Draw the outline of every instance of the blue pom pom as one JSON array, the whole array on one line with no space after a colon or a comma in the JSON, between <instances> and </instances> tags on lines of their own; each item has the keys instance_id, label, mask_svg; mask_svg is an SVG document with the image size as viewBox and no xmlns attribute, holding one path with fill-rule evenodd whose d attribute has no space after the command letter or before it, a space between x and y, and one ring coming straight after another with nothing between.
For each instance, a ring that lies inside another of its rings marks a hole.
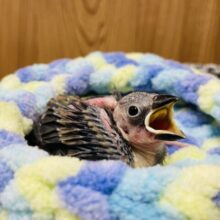
<instances>
[{"instance_id":1,"label":"blue pom pom","mask_svg":"<svg viewBox=\"0 0 220 220\"><path fill-rule=\"evenodd\" d=\"M21 82L26 83L32 81L43 81L45 80L45 76L47 76L47 73L49 69L49 66L45 64L36 64L31 66L30 66L19 69L16 73Z\"/></svg>"},{"instance_id":2,"label":"blue pom pom","mask_svg":"<svg viewBox=\"0 0 220 220\"><path fill-rule=\"evenodd\" d=\"M181 97L182 93L178 95L178 86L176 89L175 85L182 81L187 75L190 75L190 72L185 70L179 69L178 70L176 69L166 68L160 72L157 76L152 79L152 84L154 91L156 91L166 93L173 95L177 95L180 97Z\"/></svg>"},{"instance_id":3,"label":"blue pom pom","mask_svg":"<svg viewBox=\"0 0 220 220\"><path fill-rule=\"evenodd\" d=\"M139 65L135 61L126 57L124 53L119 53L120 52L116 53L108 53L104 54L104 57L109 64L112 64L119 68L124 66L127 65L136 65L134 66Z\"/></svg>"},{"instance_id":4,"label":"blue pom pom","mask_svg":"<svg viewBox=\"0 0 220 220\"><path fill-rule=\"evenodd\" d=\"M88 75L95 71L95 69L92 63L88 60L80 58L78 58L78 59L67 62L65 66L65 72L70 73L72 75L81 75L83 78L83 75Z\"/></svg>"},{"instance_id":5,"label":"blue pom pom","mask_svg":"<svg viewBox=\"0 0 220 220\"><path fill-rule=\"evenodd\" d=\"M11 101L15 102L23 115L29 118L34 118L36 110L36 99L34 94L30 92L20 90L18 90L13 91L1 91L0 94L0 101Z\"/></svg>"},{"instance_id":6,"label":"blue pom pom","mask_svg":"<svg viewBox=\"0 0 220 220\"><path fill-rule=\"evenodd\" d=\"M176 82L175 88L176 92L177 95L182 97L186 101L195 104L197 104L197 101L198 97L197 92L200 86L208 82L208 81L211 77L204 75L205 76L192 74L190 75L188 75L180 81Z\"/></svg>"},{"instance_id":7,"label":"blue pom pom","mask_svg":"<svg viewBox=\"0 0 220 220\"><path fill-rule=\"evenodd\" d=\"M60 187L65 187L66 185L70 185L74 187L76 185L80 185L105 194L111 194L120 181L126 169L128 168L127 165L121 162L116 162L106 161L104 162L97 162L95 163L91 162L87 162L87 163L79 173L77 176L68 178L68 179L64 181L59 183Z\"/></svg>"},{"instance_id":8,"label":"blue pom pom","mask_svg":"<svg viewBox=\"0 0 220 220\"><path fill-rule=\"evenodd\" d=\"M199 146L199 141L195 138L193 136L187 135L187 137L179 141L181 142L190 144L195 146Z\"/></svg>"},{"instance_id":9,"label":"blue pom pom","mask_svg":"<svg viewBox=\"0 0 220 220\"><path fill-rule=\"evenodd\" d=\"M189 67L182 64L176 61L170 60L166 60L166 64L171 68L183 69L186 70L190 71L190 68Z\"/></svg>"},{"instance_id":10,"label":"blue pom pom","mask_svg":"<svg viewBox=\"0 0 220 220\"><path fill-rule=\"evenodd\" d=\"M82 75L78 74L78 75L71 76L66 78L66 84L65 91L69 94L71 94L82 95L87 93L89 89L89 74Z\"/></svg>"},{"instance_id":11,"label":"blue pom pom","mask_svg":"<svg viewBox=\"0 0 220 220\"><path fill-rule=\"evenodd\" d=\"M1 176L0 183L0 194L3 191L5 187L8 183L13 177L14 176L14 172L8 167L6 163L2 162L0 162L0 178Z\"/></svg>"},{"instance_id":12,"label":"blue pom pom","mask_svg":"<svg viewBox=\"0 0 220 220\"><path fill-rule=\"evenodd\" d=\"M58 193L63 205L72 213L76 214L81 217L79 218L91 220L98 219L103 219L110 220L110 217L108 208L107 197L99 192L94 191L88 188L78 185L72 186L67 184L67 185L61 187L60 185L58 188Z\"/></svg>"},{"instance_id":13,"label":"blue pom pom","mask_svg":"<svg viewBox=\"0 0 220 220\"><path fill-rule=\"evenodd\" d=\"M26 144L26 142L24 138L23 137L16 134L14 134L10 132L4 130L0 130L0 149L8 145L15 144Z\"/></svg>"},{"instance_id":14,"label":"blue pom pom","mask_svg":"<svg viewBox=\"0 0 220 220\"><path fill-rule=\"evenodd\" d=\"M194 127L206 124L209 124L213 119L207 115L201 112L192 110L188 108L187 110L180 111L176 114L175 118L182 124L184 124L185 127Z\"/></svg>"},{"instance_id":15,"label":"blue pom pom","mask_svg":"<svg viewBox=\"0 0 220 220\"><path fill-rule=\"evenodd\" d=\"M47 104L49 100L55 96L55 93L53 88L51 84L47 84L39 87L35 90L36 104L36 115L42 114L45 111L46 107Z\"/></svg>"},{"instance_id":16,"label":"blue pom pom","mask_svg":"<svg viewBox=\"0 0 220 220\"><path fill-rule=\"evenodd\" d=\"M166 61L161 57L157 55L149 53L148 53L144 55L139 58L138 61L139 64L144 66L147 65L156 65L154 64L162 66L164 68L168 66L166 63Z\"/></svg>"},{"instance_id":17,"label":"blue pom pom","mask_svg":"<svg viewBox=\"0 0 220 220\"><path fill-rule=\"evenodd\" d=\"M66 64L71 61L73 60L70 59L59 59L54 61L50 63L49 64L50 68L55 69L61 71L65 71Z\"/></svg>"},{"instance_id":18,"label":"blue pom pom","mask_svg":"<svg viewBox=\"0 0 220 220\"><path fill-rule=\"evenodd\" d=\"M134 87L134 90L144 91L149 92L153 92L152 86L152 82L151 80L159 74L162 69L163 71L163 67L155 65L148 65L138 68L137 73L130 83L131 83L131 86Z\"/></svg>"},{"instance_id":19,"label":"blue pom pom","mask_svg":"<svg viewBox=\"0 0 220 220\"><path fill-rule=\"evenodd\" d=\"M216 147L209 150L208 153L211 154L216 154L220 156L220 143L218 147L217 145Z\"/></svg>"},{"instance_id":20,"label":"blue pom pom","mask_svg":"<svg viewBox=\"0 0 220 220\"><path fill-rule=\"evenodd\" d=\"M81 59L77 59L79 60L69 62L66 66L66 70L71 74L70 76L66 78L66 85L65 89L68 94L72 94L81 95L85 94L89 91L89 87L90 75L95 70L91 63L88 61Z\"/></svg>"},{"instance_id":21,"label":"blue pom pom","mask_svg":"<svg viewBox=\"0 0 220 220\"><path fill-rule=\"evenodd\" d=\"M179 150L179 147L175 145L167 145L167 151L168 155L170 155L174 153L178 150Z\"/></svg>"},{"instance_id":22,"label":"blue pom pom","mask_svg":"<svg viewBox=\"0 0 220 220\"><path fill-rule=\"evenodd\" d=\"M159 219L162 215L164 220L168 220L181 219L180 214L176 211L162 206L158 206L157 202L160 198L161 194L167 185L174 180L179 173L177 168L170 167L168 168L164 167L156 166L149 169L128 170L125 174L119 186L115 189L110 197L109 201L110 205L110 209L114 217L120 219Z\"/></svg>"},{"instance_id":23,"label":"blue pom pom","mask_svg":"<svg viewBox=\"0 0 220 220\"><path fill-rule=\"evenodd\" d=\"M213 200L216 204L216 205L220 207L220 191L213 199Z\"/></svg>"}]
</instances>

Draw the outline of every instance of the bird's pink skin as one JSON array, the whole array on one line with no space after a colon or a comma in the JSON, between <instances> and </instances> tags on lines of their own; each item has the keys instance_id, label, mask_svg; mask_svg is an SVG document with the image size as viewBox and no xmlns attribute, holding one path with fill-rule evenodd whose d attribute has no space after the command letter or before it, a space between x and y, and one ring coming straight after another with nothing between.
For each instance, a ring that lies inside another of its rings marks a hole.
<instances>
[{"instance_id":1,"label":"bird's pink skin","mask_svg":"<svg viewBox=\"0 0 220 220\"><path fill-rule=\"evenodd\" d=\"M103 108L102 110L101 108L100 113L100 117L105 127L108 131L112 131L111 124L109 117Z\"/></svg>"},{"instance_id":2,"label":"bird's pink skin","mask_svg":"<svg viewBox=\"0 0 220 220\"><path fill-rule=\"evenodd\" d=\"M116 107L117 103L116 99L112 96L105 96L107 97L94 98L86 100L86 103L100 108L100 117L104 124L104 125L108 131L111 131L112 129L110 125L110 120L107 114L104 110L106 108L112 111L114 111L115 107Z\"/></svg>"},{"instance_id":3,"label":"bird's pink skin","mask_svg":"<svg viewBox=\"0 0 220 220\"><path fill-rule=\"evenodd\" d=\"M112 96L107 96L105 97L93 98L86 101L88 104L96 106L102 108L107 108L113 111L115 108L117 104L117 103L116 99Z\"/></svg>"}]
</instances>

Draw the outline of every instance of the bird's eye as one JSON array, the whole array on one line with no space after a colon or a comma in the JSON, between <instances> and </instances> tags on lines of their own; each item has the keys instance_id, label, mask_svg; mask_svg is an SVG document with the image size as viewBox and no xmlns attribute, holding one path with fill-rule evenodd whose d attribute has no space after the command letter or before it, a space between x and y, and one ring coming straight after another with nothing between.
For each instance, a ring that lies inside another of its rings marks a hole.
<instances>
[{"instance_id":1,"label":"bird's eye","mask_svg":"<svg viewBox=\"0 0 220 220\"><path fill-rule=\"evenodd\" d=\"M130 106L128 110L129 117L130 116L132 116L133 117L138 115L139 113L140 112L138 107L134 106Z\"/></svg>"}]
</instances>

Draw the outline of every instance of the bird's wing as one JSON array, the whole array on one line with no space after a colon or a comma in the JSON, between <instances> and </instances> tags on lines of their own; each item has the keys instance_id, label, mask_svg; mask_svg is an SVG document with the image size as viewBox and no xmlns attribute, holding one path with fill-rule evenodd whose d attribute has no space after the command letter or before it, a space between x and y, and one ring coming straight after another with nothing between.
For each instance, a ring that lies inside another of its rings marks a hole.
<instances>
[{"instance_id":1,"label":"bird's wing","mask_svg":"<svg viewBox=\"0 0 220 220\"><path fill-rule=\"evenodd\" d=\"M81 159L95 160L104 159L122 159L129 163L132 161L132 154L129 145L125 142L114 128L113 122L106 111L96 106L93 106L83 101L79 98L71 96L58 96L50 101L48 104L47 109L35 126L34 132L40 146L53 154L59 154L79 157Z\"/></svg>"}]
</instances>

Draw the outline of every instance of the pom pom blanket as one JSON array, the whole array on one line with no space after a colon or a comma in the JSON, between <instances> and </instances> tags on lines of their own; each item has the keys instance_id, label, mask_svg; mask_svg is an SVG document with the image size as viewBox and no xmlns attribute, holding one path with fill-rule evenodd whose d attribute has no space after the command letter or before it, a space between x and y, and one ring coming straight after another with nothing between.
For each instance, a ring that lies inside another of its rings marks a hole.
<instances>
[{"instance_id":1,"label":"pom pom blanket","mask_svg":"<svg viewBox=\"0 0 220 220\"><path fill-rule=\"evenodd\" d=\"M57 60L48 64L38 64L19 69L13 74L7 76L0 82L0 219L21 220L27 219L44 220L49 219L73 220L77 219L106 220L115 219L130 220L190 220L220 220L220 81L215 77L174 61L164 59L152 54L130 53L105 53L95 52L83 58ZM179 150L175 145L167 147L168 153L164 164L148 168L134 169L119 161L99 161L95 162L81 161L75 158L52 156L36 147L28 146L25 137L32 129L33 122L39 114L42 114L49 99L63 93L74 95L103 94L110 93L116 89L124 93L135 90L151 92L166 93L180 97L184 101L175 108L175 116L178 124L188 137L182 141L187 142L190 146Z\"/></svg>"}]
</instances>

